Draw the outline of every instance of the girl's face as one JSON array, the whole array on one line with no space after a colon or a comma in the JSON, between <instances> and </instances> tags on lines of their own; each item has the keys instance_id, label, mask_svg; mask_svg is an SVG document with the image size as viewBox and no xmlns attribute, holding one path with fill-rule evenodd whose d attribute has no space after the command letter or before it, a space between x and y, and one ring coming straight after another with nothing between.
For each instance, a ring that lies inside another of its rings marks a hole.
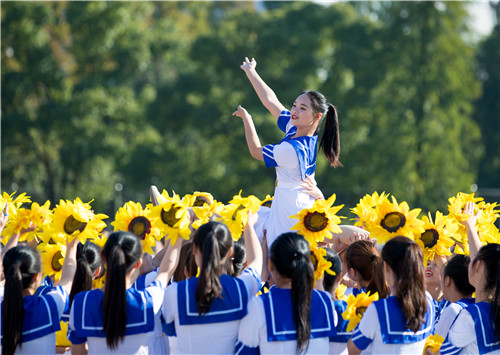
<instances>
[{"instance_id":1,"label":"girl's face","mask_svg":"<svg viewBox=\"0 0 500 355\"><path fill-rule=\"evenodd\" d=\"M427 264L427 268L425 270L425 282L427 286L441 286L441 275L440 271L434 261L430 260Z\"/></svg>"},{"instance_id":2,"label":"girl's face","mask_svg":"<svg viewBox=\"0 0 500 355\"><path fill-rule=\"evenodd\" d=\"M320 113L315 113L312 108L311 100L306 94L302 94L296 99L291 109L291 121L294 126L314 126L319 124L322 114Z\"/></svg>"}]
</instances>

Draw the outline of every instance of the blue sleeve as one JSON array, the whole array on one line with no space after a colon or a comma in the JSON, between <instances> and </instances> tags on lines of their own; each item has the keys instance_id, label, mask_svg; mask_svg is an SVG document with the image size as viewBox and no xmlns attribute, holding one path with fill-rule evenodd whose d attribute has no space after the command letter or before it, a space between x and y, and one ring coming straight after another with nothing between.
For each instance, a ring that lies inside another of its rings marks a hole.
<instances>
[{"instance_id":1,"label":"blue sleeve","mask_svg":"<svg viewBox=\"0 0 500 355\"><path fill-rule=\"evenodd\" d=\"M75 330L73 330L69 327L68 326L68 331L67 338L71 343L76 345L84 343L88 340L87 339L86 337L78 337L76 334Z\"/></svg>"},{"instance_id":2,"label":"blue sleeve","mask_svg":"<svg viewBox=\"0 0 500 355\"><path fill-rule=\"evenodd\" d=\"M364 336L360 330L359 331L359 327L353 334L351 338L351 339L358 349L363 350L365 350L370 344L370 343L374 340Z\"/></svg>"},{"instance_id":3,"label":"blue sleeve","mask_svg":"<svg viewBox=\"0 0 500 355\"><path fill-rule=\"evenodd\" d=\"M281 113L279 117L277 122L279 129L285 133L286 133L286 129L287 125L291 118L291 114L289 110L284 109Z\"/></svg>"},{"instance_id":4,"label":"blue sleeve","mask_svg":"<svg viewBox=\"0 0 500 355\"><path fill-rule=\"evenodd\" d=\"M270 145L265 145L262 149L263 157L266 167L274 167L278 165L274 157L274 148L276 144L268 144Z\"/></svg>"},{"instance_id":5,"label":"blue sleeve","mask_svg":"<svg viewBox=\"0 0 500 355\"><path fill-rule=\"evenodd\" d=\"M257 345L257 347L250 347L246 345L241 342L238 342L236 345L234 353L236 355L259 355L260 353L260 349Z\"/></svg>"},{"instance_id":6,"label":"blue sleeve","mask_svg":"<svg viewBox=\"0 0 500 355\"><path fill-rule=\"evenodd\" d=\"M441 346L440 350L440 354L445 355L451 355L458 354L461 352L462 348L457 347L452 344L449 340L448 335L445 340Z\"/></svg>"}]
</instances>

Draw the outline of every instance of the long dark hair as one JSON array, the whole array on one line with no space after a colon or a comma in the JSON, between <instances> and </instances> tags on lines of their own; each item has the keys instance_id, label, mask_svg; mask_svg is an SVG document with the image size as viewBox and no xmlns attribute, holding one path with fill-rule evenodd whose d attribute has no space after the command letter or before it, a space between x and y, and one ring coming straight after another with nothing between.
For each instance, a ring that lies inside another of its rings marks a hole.
<instances>
[{"instance_id":1,"label":"long dark hair","mask_svg":"<svg viewBox=\"0 0 500 355\"><path fill-rule=\"evenodd\" d=\"M470 299L475 289L469 282L468 275L468 266L470 262L470 257L465 255L461 255L457 254L452 257L445 265L443 272L443 278L448 277L452 280L457 291L462 295Z\"/></svg>"},{"instance_id":2,"label":"long dark hair","mask_svg":"<svg viewBox=\"0 0 500 355\"><path fill-rule=\"evenodd\" d=\"M481 247L473 262L473 266L479 260L483 262L485 271L486 280L485 291L494 291L494 296L491 302L491 320L497 339L500 339L500 244L492 243Z\"/></svg>"},{"instance_id":3,"label":"long dark hair","mask_svg":"<svg viewBox=\"0 0 500 355\"><path fill-rule=\"evenodd\" d=\"M79 243L77 247L77 253L76 257L77 261L77 266L71 290L69 295L70 299L70 305L71 305L76 294L82 291L87 291L92 289L93 275L99 267L103 268L101 257L101 248L97 245L87 240L85 244Z\"/></svg>"},{"instance_id":4,"label":"long dark hair","mask_svg":"<svg viewBox=\"0 0 500 355\"><path fill-rule=\"evenodd\" d=\"M126 306L126 274L132 267L142 257L142 249L141 242L135 234L123 231L118 231L110 234L104 247L102 253L106 266L106 279L103 304L103 310L104 322L103 329L106 335L106 343L110 349L115 349L120 341L124 339L127 321Z\"/></svg>"},{"instance_id":5,"label":"long dark hair","mask_svg":"<svg viewBox=\"0 0 500 355\"><path fill-rule=\"evenodd\" d=\"M200 252L202 256L202 265L199 265L199 277L196 292L199 316L209 311L211 305L216 297L220 297L222 293L222 286L218 278L225 272L226 265L222 261L233 245L231 234L227 226L220 222L214 221L210 221L199 228L195 233L193 240L193 244Z\"/></svg>"},{"instance_id":6,"label":"long dark hair","mask_svg":"<svg viewBox=\"0 0 500 355\"><path fill-rule=\"evenodd\" d=\"M322 136L319 145L327 159L332 167L337 167L342 166L339 159L340 151L340 140L338 114L334 105L328 103L324 95L315 91L306 91L305 93L311 101L312 108L315 113L323 113L322 121L324 121L324 127Z\"/></svg>"},{"instance_id":7,"label":"long dark hair","mask_svg":"<svg viewBox=\"0 0 500 355\"><path fill-rule=\"evenodd\" d=\"M3 331L2 355L11 355L15 353L17 346L22 346L22 335L24 314L23 291L31 285L34 275L41 273L41 265L40 256L38 252L27 246L16 246L6 252L3 259L3 264L5 280L4 297L2 305Z\"/></svg>"},{"instance_id":8,"label":"long dark hair","mask_svg":"<svg viewBox=\"0 0 500 355\"><path fill-rule=\"evenodd\" d=\"M384 246L382 250L382 258L394 273L395 279L393 287L393 292L404 315L407 323L407 327L416 333L419 330L427 310L427 303L424 277L425 269L423 265L423 256L421 248L412 240L403 236L397 236L388 241Z\"/></svg>"},{"instance_id":9,"label":"long dark hair","mask_svg":"<svg viewBox=\"0 0 500 355\"><path fill-rule=\"evenodd\" d=\"M326 250L326 254L325 259L333 264L330 268L336 275L332 275L328 273L324 272L323 285L324 289L329 292L332 292L335 283L340 276L342 272L342 262L339 255L332 249L327 247L322 248Z\"/></svg>"},{"instance_id":10,"label":"long dark hair","mask_svg":"<svg viewBox=\"0 0 500 355\"><path fill-rule=\"evenodd\" d=\"M270 250L270 258L278 273L284 277L291 278L291 283L292 309L297 335L297 351L300 353L308 348L311 332L310 316L311 310L311 300L314 283L314 269L310 257L310 250L309 245L304 237L294 232L287 232L279 236L273 243Z\"/></svg>"},{"instance_id":11,"label":"long dark hair","mask_svg":"<svg viewBox=\"0 0 500 355\"><path fill-rule=\"evenodd\" d=\"M387 298L390 294L390 289L386 282L383 272L383 262L376 247L376 245L373 241L365 240L354 241L347 249L345 258L347 267L355 269L368 284L366 288L371 294L378 292L380 298Z\"/></svg>"}]
</instances>

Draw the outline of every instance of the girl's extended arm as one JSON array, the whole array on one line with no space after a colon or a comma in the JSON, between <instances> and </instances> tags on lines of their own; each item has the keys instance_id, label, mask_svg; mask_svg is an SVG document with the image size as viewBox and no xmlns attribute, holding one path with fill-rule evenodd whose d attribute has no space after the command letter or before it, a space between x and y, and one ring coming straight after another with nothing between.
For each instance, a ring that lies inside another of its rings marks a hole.
<instances>
[{"instance_id":1,"label":"girl's extended arm","mask_svg":"<svg viewBox=\"0 0 500 355\"><path fill-rule=\"evenodd\" d=\"M247 144L250 152L253 158L263 161L264 160L263 156L262 147L254 125L251 115L244 108L239 105L237 110L232 114L241 118L244 124L245 134Z\"/></svg>"},{"instance_id":2,"label":"girl's extended arm","mask_svg":"<svg viewBox=\"0 0 500 355\"><path fill-rule=\"evenodd\" d=\"M67 292L70 293L77 265L76 266L76 261L77 247L79 242L78 238L74 238L74 240L66 243L66 253L63 264L61 274L61 278L59 282L59 285L66 289Z\"/></svg>"},{"instance_id":3,"label":"girl's extended arm","mask_svg":"<svg viewBox=\"0 0 500 355\"><path fill-rule=\"evenodd\" d=\"M254 226L257 221L258 217L257 213L248 212L248 221L244 228L244 239L247 256L247 268L253 268L260 276L262 272L263 257L262 252L262 248L259 241L255 231Z\"/></svg>"},{"instance_id":4,"label":"girl's extended arm","mask_svg":"<svg viewBox=\"0 0 500 355\"><path fill-rule=\"evenodd\" d=\"M169 246L164 255L159 267L158 274L155 279L155 281L160 281L165 288L177 267L180 252L183 242L183 238L178 237L174 245L173 246ZM170 241L166 241L166 243L170 243Z\"/></svg>"},{"instance_id":5,"label":"girl's extended arm","mask_svg":"<svg viewBox=\"0 0 500 355\"><path fill-rule=\"evenodd\" d=\"M482 245L477 232L476 226L476 222L481 213L480 211L474 214L474 210L475 204L472 202L467 202L463 213L471 215L466 221L462 222L465 226L468 240L470 257L472 261L477 254Z\"/></svg>"},{"instance_id":6,"label":"girl's extended arm","mask_svg":"<svg viewBox=\"0 0 500 355\"><path fill-rule=\"evenodd\" d=\"M284 108L285 107L281 104L273 90L265 83L259 75L256 70L256 62L254 58L250 61L246 56L245 59L240 67L246 74L253 87L262 103L277 120Z\"/></svg>"}]
</instances>

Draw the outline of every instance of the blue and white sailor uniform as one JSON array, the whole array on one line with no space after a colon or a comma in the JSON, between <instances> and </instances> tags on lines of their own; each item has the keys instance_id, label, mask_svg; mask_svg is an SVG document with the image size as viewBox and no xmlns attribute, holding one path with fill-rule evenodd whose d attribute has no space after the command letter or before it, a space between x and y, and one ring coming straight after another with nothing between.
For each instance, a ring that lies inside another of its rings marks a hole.
<instances>
[{"instance_id":1,"label":"blue and white sailor uniform","mask_svg":"<svg viewBox=\"0 0 500 355\"><path fill-rule=\"evenodd\" d=\"M291 227L297 223L297 220L288 218L290 216L295 215L303 209L312 207L314 200L309 194L303 192L301 186L302 180L306 178L306 174L314 178L316 166L318 139L317 134L311 137L307 136L292 138L296 133L298 129L291 123L291 113L287 110L283 110L277 121L279 128L285 133L285 137L277 144L271 144L263 147L263 155L264 161L267 167L276 167L277 183L271 208L266 224L268 247L281 234L289 231Z\"/></svg>"},{"instance_id":2,"label":"blue and white sailor uniform","mask_svg":"<svg viewBox=\"0 0 500 355\"><path fill-rule=\"evenodd\" d=\"M292 306L291 289L272 287L268 292L252 300L249 305L248 315L242 320L238 335L238 341L236 345L235 354L293 354L297 351L296 330L292 312ZM313 290L311 301L311 335L309 345L305 354L329 354L329 337L335 336L335 326L337 321L331 296L325 292Z\"/></svg>"},{"instance_id":3,"label":"blue and white sailor uniform","mask_svg":"<svg viewBox=\"0 0 500 355\"><path fill-rule=\"evenodd\" d=\"M337 318L336 335L329 337L330 345L330 354L347 355L347 343L351 336L354 331L347 332L347 327L350 322L342 317L342 313L346 311L347 307L347 302L343 300L337 300L333 302L335 311Z\"/></svg>"},{"instance_id":4,"label":"blue and white sailor uniform","mask_svg":"<svg viewBox=\"0 0 500 355\"><path fill-rule=\"evenodd\" d=\"M23 297L24 307L22 342L22 347L15 350L17 354L55 354L55 332L60 330L60 319L66 305L68 294L62 286L57 286L46 290L43 295L34 295ZM1 340L3 341L3 333L4 325L2 316L1 332L2 336ZM0 292L2 296L0 300L3 304L3 292Z\"/></svg>"},{"instance_id":5,"label":"blue and white sailor uniform","mask_svg":"<svg viewBox=\"0 0 500 355\"><path fill-rule=\"evenodd\" d=\"M224 274L220 276L219 280L222 286L222 293L221 298L215 298L208 312L200 316L198 312L198 305L195 297L198 278L194 277L168 286L166 291L162 314L166 323L165 332L172 337L176 337L176 341L170 337L171 353L190 353L201 354L205 353L218 354L232 354L237 340L238 331L241 319L247 314L249 300L259 291L261 284L261 277L253 268L246 268L237 278Z\"/></svg>"},{"instance_id":6,"label":"blue and white sailor uniform","mask_svg":"<svg viewBox=\"0 0 500 355\"><path fill-rule=\"evenodd\" d=\"M435 323L437 323L439 320L444 309L448 307L451 303L444 298L440 301L437 301L433 299L436 315Z\"/></svg>"},{"instance_id":7,"label":"blue and white sailor uniform","mask_svg":"<svg viewBox=\"0 0 500 355\"><path fill-rule=\"evenodd\" d=\"M159 313L162 305L164 293L164 287L161 282L155 281L141 291L132 288L126 289L127 321L124 341L118 343L117 349L111 350L106 345L106 335L103 330L103 305L104 293L100 289L78 293L75 297L71 306L68 339L74 344L81 344L87 341L88 349L88 354L114 353L119 354L148 354L146 334L154 330L155 322L155 314Z\"/></svg>"},{"instance_id":8,"label":"blue and white sailor uniform","mask_svg":"<svg viewBox=\"0 0 500 355\"><path fill-rule=\"evenodd\" d=\"M425 315L424 320L419 330L416 333L406 327L407 323L403 312L398 305L397 298L393 296L373 302L366 310L357 328L354 332L351 339L358 349L362 350L368 354L422 354L426 339L433 334L433 327L435 316L435 310L431 297L427 292L427 311Z\"/></svg>"},{"instance_id":9,"label":"blue and white sailor uniform","mask_svg":"<svg viewBox=\"0 0 500 355\"><path fill-rule=\"evenodd\" d=\"M446 338L447 335L451 327L461 310L476 302L474 298L464 298L457 302L451 302L442 310L439 319L435 323L435 333L436 333Z\"/></svg>"},{"instance_id":10,"label":"blue and white sailor uniform","mask_svg":"<svg viewBox=\"0 0 500 355\"><path fill-rule=\"evenodd\" d=\"M159 267L146 274L141 274L136 280L132 286L135 289L139 290L143 290L155 280L158 274Z\"/></svg>"},{"instance_id":11,"label":"blue and white sailor uniform","mask_svg":"<svg viewBox=\"0 0 500 355\"><path fill-rule=\"evenodd\" d=\"M452 326L445 340L442 345L440 350L442 355L455 354L500 354L500 340L496 337L490 317L491 311L491 304L486 302L479 302L468 306L461 311Z\"/></svg>"}]
</instances>

